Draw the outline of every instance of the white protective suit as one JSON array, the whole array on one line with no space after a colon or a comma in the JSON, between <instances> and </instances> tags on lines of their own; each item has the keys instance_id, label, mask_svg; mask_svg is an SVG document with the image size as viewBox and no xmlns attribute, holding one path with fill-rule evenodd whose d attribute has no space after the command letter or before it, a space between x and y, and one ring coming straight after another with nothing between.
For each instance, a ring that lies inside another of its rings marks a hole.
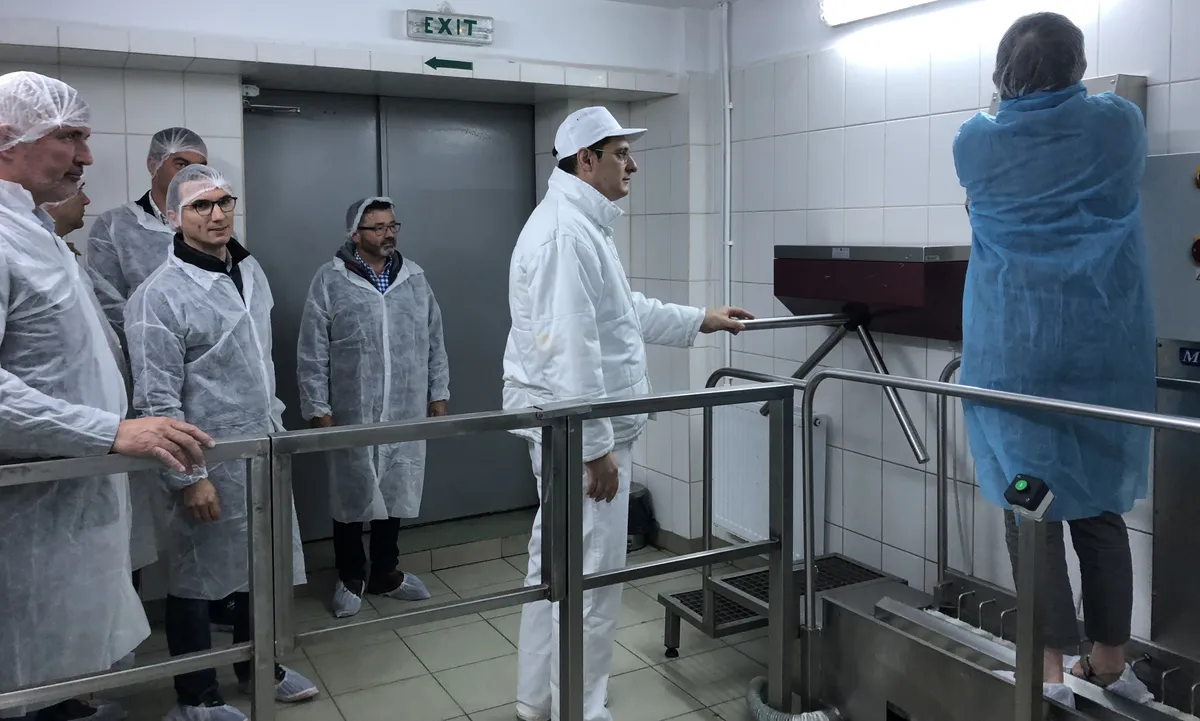
<instances>
[{"instance_id":1,"label":"white protective suit","mask_svg":"<svg viewBox=\"0 0 1200 721\"><path fill-rule=\"evenodd\" d=\"M512 323L504 358L504 408L513 409L562 401L629 397L651 393L646 367L645 343L688 347L694 342L705 316L702 309L662 303L632 291L613 242L611 224L623 211L585 182L555 168L545 198L534 211L518 238L510 266L509 301ZM620 568L625 564L632 442L644 431L646 414L585 422L583 440L584 461L591 461L613 451L619 472L619 493L610 504L585 500L583 536L585 574ZM518 713L530 719L548 718L558 709L557 612L544 600L524 606L519 643ZM584 592L584 721L612 721L604 704L620 602L620 585ZM532 531L526 586L540 583L542 512L538 510ZM536 431L517 432L531 441L531 456L540 487L540 434Z\"/></svg>"},{"instance_id":2,"label":"white protective suit","mask_svg":"<svg viewBox=\"0 0 1200 721\"><path fill-rule=\"evenodd\" d=\"M209 271L172 256L131 295L125 317L134 382L134 407L139 416L164 416L192 423L216 439L266 434L282 430L283 403L276 398L270 318L273 300L265 274L257 262L231 240L228 253L237 259L244 287L241 296L229 274ZM170 594L183 598L217 600L248 589L247 467L245 461L229 461L183 474L163 470L161 496L165 506L166 528L163 553L168 562ZM203 523L192 519L184 506L182 489L207 477L217 489L221 515L217 522ZM293 549L296 585L305 583L304 562L293 508Z\"/></svg>"},{"instance_id":3,"label":"white protective suit","mask_svg":"<svg viewBox=\"0 0 1200 721\"><path fill-rule=\"evenodd\" d=\"M107 318L118 331L123 331L125 306L132 292L146 280L150 274L165 262L170 253L175 232L154 215L146 211L144 198L104 212L97 219L91 228L85 252L85 262Z\"/></svg>"},{"instance_id":4,"label":"white protective suit","mask_svg":"<svg viewBox=\"0 0 1200 721\"><path fill-rule=\"evenodd\" d=\"M302 316L297 350L297 370L302 414L305 419L331 415L336 425L350 425L426 418L430 402L449 399L449 367L445 350L440 309L421 267L397 253L393 256L394 277L384 294L360 271L352 243L348 243L314 276ZM327 452L330 483L330 509L334 520L344 523L418 516L422 497L426 448L426 441L419 441Z\"/></svg>"},{"instance_id":5,"label":"white protective suit","mask_svg":"<svg viewBox=\"0 0 1200 721\"><path fill-rule=\"evenodd\" d=\"M166 208L157 209L148 191L139 199L102 213L91 227L85 260L99 299L107 317L120 334L124 332L124 308L131 294L155 270L165 262L171 250L175 232L166 223ZM147 157L148 168L152 179L167 160L178 153L191 153L206 157L208 153L206 145L199 135L187 128L173 127L159 131L151 139Z\"/></svg>"},{"instance_id":6,"label":"white protective suit","mask_svg":"<svg viewBox=\"0 0 1200 721\"><path fill-rule=\"evenodd\" d=\"M166 261L175 233L154 214L145 209L149 196L148 192L143 198L104 212L93 224L86 247L84 260L98 299L107 319L120 335L124 337L124 312L129 295L156 269ZM137 570L157 561L157 530L154 515L158 473L151 471L130 474L131 497L133 507L130 551L132 567Z\"/></svg>"},{"instance_id":7,"label":"white protective suit","mask_svg":"<svg viewBox=\"0 0 1200 721\"><path fill-rule=\"evenodd\" d=\"M145 614L131 584L129 558L130 509L127 479L124 474L0 488L0 623L0 691L106 670L133 650L150 634ZM53 221L42 211L35 211L32 196L19 186L0 180L0 399L0 458L6 461L67 456L99 456L109 453L127 406L120 345L104 319L85 274L64 242L55 235ZM24 714L21 708L0 715Z\"/></svg>"}]
</instances>

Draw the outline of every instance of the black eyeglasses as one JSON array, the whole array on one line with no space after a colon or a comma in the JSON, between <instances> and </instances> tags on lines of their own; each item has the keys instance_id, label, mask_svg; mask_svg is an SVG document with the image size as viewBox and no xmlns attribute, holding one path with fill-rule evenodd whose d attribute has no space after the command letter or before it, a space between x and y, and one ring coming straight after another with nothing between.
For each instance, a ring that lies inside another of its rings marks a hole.
<instances>
[{"instance_id":1,"label":"black eyeglasses","mask_svg":"<svg viewBox=\"0 0 1200 721\"><path fill-rule=\"evenodd\" d=\"M214 201L205 199L197 200L187 205L201 216L207 216L212 214L214 207L220 208L222 212L228 213L234 211L238 197L227 195Z\"/></svg>"},{"instance_id":2,"label":"black eyeglasses","mask_svg":"<svg viewBox=\"0 0 1200 721\"><path fill-rule=\"evenodd\" d=\"M371 226L358 226L355 230L362 231L371 231L376 234L381 235L390 230L394 233L398 233L402 223L396 222L389 224L379 224Z\"/></svg>"}]
</instances>

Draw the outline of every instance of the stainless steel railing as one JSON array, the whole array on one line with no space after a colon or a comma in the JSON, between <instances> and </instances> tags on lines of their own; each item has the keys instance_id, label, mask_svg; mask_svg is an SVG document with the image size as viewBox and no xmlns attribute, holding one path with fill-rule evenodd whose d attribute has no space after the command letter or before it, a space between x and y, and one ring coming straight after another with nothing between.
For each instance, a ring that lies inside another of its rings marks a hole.
<instances>
[{"instance_id":1,"label":"stainless steel railing","mask_svg":"<svg viewBox=\"0 0 1200 721\"><path fill-rule=\"evenodd\" d=\"M1200 420L981 388L950 383L845 370L820 370L811 377L804 391L802 407L803 471L803 486L805 494L804 543L805 558L811 558L815 547L813 436L814 401L815 393L824 381L831 379L935 394L941 399L953 397L992 405L1027 408L1148 427L1200 434ZM806 563L805 624L802 630L804 658L801 695L806 706L814 703L819 669L816 656L819 630L815 614L815 564ZM1042 591L1037 584L1026 583L1019 592L1018 605L1021 609L1016 643L1019 656L1030 658L1040 654L1038 635L1039 626L1035 617ZM939 402L939 484L939 571L945 568L945 515L942 509L945 502L947 455L945 403ZM1040 713L1042 696L1041 677L1018 668L1018 708L1033 709ZM949 378L957 367L953 360L942 373L942 378Z\"/></svg>"},{"instance_id":2,"label":"stainless steel railing","mask_svg":"<svg viewBox=\"0 0 1200 721\"><path fill-rule=\"evenodd\" d=\"M251 711L256 721L272 721L275 716L273 666L277 654L343 634L392 628L544 600L560 603L561 721L583 721L583 594L586 590L767 553L770 559L771 607L770 703L785 713L791 710L792 653L790 640L797 636L792 567L792 430L793 384L763 384L510 411L468 414L415 421L285 432L262 437L221 441L205 455L210 463L243 460L249 464L248 497L252 640L248 643L187 655L127 670L103 672L0 692L0 710L49 703L74 696L103 691L239 661L251 660L254 673ZM542 508L547 524L543 539L543 579L538 585L438 604L411 611L298 634L293 628L291 479L292 459L295 454L525 428L542 429L543 476ZM771 411L770 440L770 540L705 551L645 564L584 575L581 536L583 499L582 422L598 418L748 403L768 403ZM110 455L96 458L39 461L0 466L0 486L69 480L77 477L157 468L154 462Z\"/></svg>"}]
</instances>

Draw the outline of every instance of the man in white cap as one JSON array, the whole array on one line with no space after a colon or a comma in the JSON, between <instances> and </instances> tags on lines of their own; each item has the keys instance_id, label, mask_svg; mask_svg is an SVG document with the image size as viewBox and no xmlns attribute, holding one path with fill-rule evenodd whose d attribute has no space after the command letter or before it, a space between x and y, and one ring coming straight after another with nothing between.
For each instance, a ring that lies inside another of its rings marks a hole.
<instances>
[{"instance_id":1,"label":"man in white cap","mask_svg":"<svg viewBox=\"0 0 1200 721\"><path fill-rule=\"evenodd\" d=\"M623 213L615 202L627 195L636 165L629 147L646 130L623 128L604 107L587 107L568 116L556 133L554 153L558 160L546 194L522 230L512 256L509 273L509 303L512 324L504 357L504 408L513 409L566 401L589 401L649 394L645 343L690 348L698 333L742 330L740 320L754 317L739 308L702 309L662 303L632 291L612 240L612 222ZM570 529L582 535L585 574L621 568L625 566L632 446L648 422L645 414L585 422L583 429L583 459L586 465L587 486L582 529ZM524 721L546 721L558 710L557 613L546 600L524 606L519 641L517 716ZM606 703L613 642L621 603L621 586L616 584L584 593L584 721L612 721ZM540 584L542 512L539 508L532 530L526 585ZM532 464L540 493L542 483L540 433L536 430L516 432L529 440Z\"/></svg>"},{"instance_id":2,"label":"man in white cap","mask_svg":"<svg viewBox=\"0 0 1200 721\"><path fill-rule=\"evenodd\" d=\"M88 107L68 84L35 73L17 71L0 78L0 294L0 463L43 458L101 456L113 451L132 456L157 458L178 472L203 460L202 446L211 446L212 439L187 423L156 417L125 421L126 391L122 373L123 354L74 255L54 233L54 221L39 206L65 200L78 190L84 167L91 164ZM106 670L132 651L150 633L145 614L131 584L129 554L129 487L124 473L0 488L0 693ZM50 721L124 719L119 707L69 700L41 709L16 708L0 711L0 716Z\"/></svg>"}]
</instances>

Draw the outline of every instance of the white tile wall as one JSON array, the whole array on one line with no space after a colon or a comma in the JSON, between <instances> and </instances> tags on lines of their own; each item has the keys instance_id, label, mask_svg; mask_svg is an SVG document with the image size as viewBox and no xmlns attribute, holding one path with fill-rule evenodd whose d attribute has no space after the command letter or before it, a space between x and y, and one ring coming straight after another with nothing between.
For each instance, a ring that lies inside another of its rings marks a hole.
<instances>
[{"instance_id":1,"label":"white tile wall","mask_svg":"<svg viewBox=\"0 0 1200 721\"><path fill-rule=\"evenodd\" d=\"M994 49L1005 26L1021 9L996 0L986 27L959 27L953 37L928 31L926 46L891 53L847 44L737 69L740 95L735 96L734 186L747 192L734 206L734 296L755 313L784 311L759 291L769 289L771 255L757 237L773 230L772 242L826 244L968 245L970 231L950 153L958 126L991 101ZM878 388L828 383L817 397L818 411L832 418L827 530L830 546L927 588L933 579L935 498L931 464L918 466ZM1147 74L1150 83L1147 122L1152 153L1200 151L1200 51L1193 40L1200 25L1200 3L1183 0L1058 0L1054 5L1083 28L1088 48L1089 76L1114 73ZM979 498L957 403L951 405L953 492L950 499L950 565L1012 588L1000 512ZM739 337L735 364L788 374L828 331L809 329ZM955 344L889 336L880 345L893 373L935 378L957 351ZM1147 636L1151 537L1145 501L1130 515L1137 583L1135 632ZM936 453L934 402L903 394L932 454ZM869 369L857 340L850 339L824 362L832 366ZM774 127L775 150L769 157L750 144ZM773 179L773 193L759 196L764 177ZM772 99L756 97L770 88Z\"/></svg>"},{"instance_id":2,"label":"white tile wall","mask_svg":"<svg viewBox=\"0 0 1200 721\"><path fill-rule=\"evenodd\" d=\"M187 126L205 138L210 150L210 163L227 174L240 197L244 197L242 162L242 120L240 78L235 75L207 75L186 73L51 65L6 65L0 71L31 70L60 78L76 88L91 107L93 132L90 142L94 163L85 172L86 190L90 198L85 227L69 238L81 252L86 246L87 233L95 217L107 210L141 196L150 187L145 158L152 133L167 127ZM237 225L244 227L244 204L239 204Z\"/></svg>"}]
</instances>

